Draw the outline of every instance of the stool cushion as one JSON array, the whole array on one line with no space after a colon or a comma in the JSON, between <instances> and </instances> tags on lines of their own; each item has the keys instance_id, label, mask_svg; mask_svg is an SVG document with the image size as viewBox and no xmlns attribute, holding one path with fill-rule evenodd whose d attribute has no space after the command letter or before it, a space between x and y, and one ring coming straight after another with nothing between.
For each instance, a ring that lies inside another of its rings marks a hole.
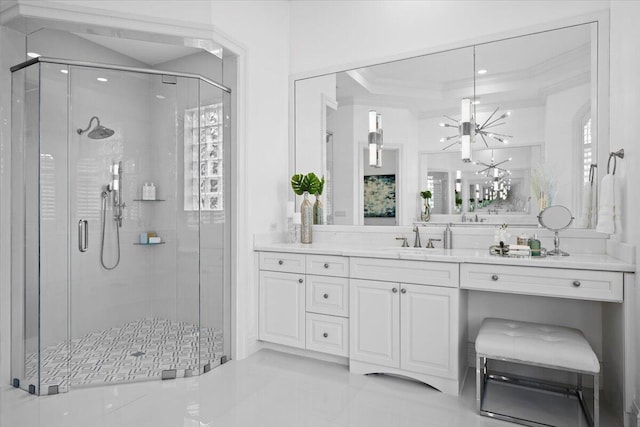
<instances>
[{"instance_id":1,"label":"stool cushion","mask_svg":"<svg viewBox=\"0 0 640 427\"><path fill-rule=\"evenodd\" d=\"M571 328L534 323L492 318L488 318L483 321L476 339L475 346L477 354L491 358L500 359L511 359L525 363L535 364L569 370L596 373L600 372L600 365L597 357L581 331Z\"/></svg>"}]
</instances>

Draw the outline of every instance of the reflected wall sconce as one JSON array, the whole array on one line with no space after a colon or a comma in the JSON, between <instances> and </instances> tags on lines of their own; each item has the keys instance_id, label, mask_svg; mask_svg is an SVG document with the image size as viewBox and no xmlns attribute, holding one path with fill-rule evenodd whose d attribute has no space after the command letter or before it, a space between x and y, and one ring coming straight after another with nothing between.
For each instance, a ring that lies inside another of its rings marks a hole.
<instances>
[{"instance_id":1,"label":"reflected wall sconce","mask_svg":"<svg viewBox=\"0 0 640 427\"><path fill-rule=\"evenodd\" d=\"M455 187L455 191L457 192L461 192L462 187L461 170L457 170L456 172Z\"/></svg>"},{"instance_id":2,"label":"reflected wall sconce","mask_svg":"<svg viewBox=\"0 0 640 427\"><path fill-rule=\"evenodd\" d=\"M476 135L480 135L486 147L490 148L486 138L490 138L506 145L512 136L493 132L491 129L506 124L504 120L512 114L509 112L496 116L500 107L497 107L485 121L481 125L475 122L475 118L473 112L473 105L477 102L472 102L471 98L464 98L461 102L461 119L457 120L445 115L444 117L453 123L440 123L440 127L450 127L458 129L458 134L445 137L440 139L441 142L455 141L443 148L443 150L450 148L459 143L461 144L461 158L463 162L472 162L472 143L474 143Z\"/></svg>"},{"instance_id":3,"label":"reflected wall sconce","mask_svg":"<svg viewBox=\"0 0 640 427\"><path fill-rule=\"evenodd\" d=\"M376 113L376 111L372 110L369 113L369 131L368 135L369 157L369 166L380 168L382 164L383 132L382 127L382 121L381 114Z\"/></svg>"}]
</instances>

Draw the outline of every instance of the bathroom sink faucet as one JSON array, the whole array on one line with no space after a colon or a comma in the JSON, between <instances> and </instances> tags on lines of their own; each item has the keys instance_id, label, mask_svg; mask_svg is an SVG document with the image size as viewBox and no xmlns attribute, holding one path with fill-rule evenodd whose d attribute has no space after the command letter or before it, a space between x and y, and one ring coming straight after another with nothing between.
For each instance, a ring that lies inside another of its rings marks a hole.
<instances>
[{"instance_id":1,"label":"bathroom sink faucet","mask_svg":"<svg viewBox=\"0 0 640 427\"><path fill-rule=\"evenodd\" d=\"M422 247L421 244L420 238L419 227L416 225L414 225L414 229L413 230L415 233L415 237L414 244L413 246L417 248Z\"/></svg>"}]
</instances>

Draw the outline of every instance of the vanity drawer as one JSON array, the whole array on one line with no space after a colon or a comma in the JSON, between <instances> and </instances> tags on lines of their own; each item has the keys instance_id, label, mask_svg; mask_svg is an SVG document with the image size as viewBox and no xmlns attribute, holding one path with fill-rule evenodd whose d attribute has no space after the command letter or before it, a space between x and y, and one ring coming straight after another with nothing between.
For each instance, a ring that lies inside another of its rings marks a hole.
<instances>
[{"instance_id":1,"label":"vanity drawer","mask_svg":"<svg viewBox=\"0 0 640 427\"><path fill-rule=\"evenodd\" d=\"M347 318L310 313L306 313L306 348L310 350L341 356L348 356L349 330L349 322Z\"/></svg>"},{"instance_id":2,"label":"vanity drawer","mask_svg":"<svg viewBox=\"0 0 640 427\"><path fill-rule=\"evenodd\" d=\"M349 291L348 287L349 279L341 277L319 276L308 275L306 282L306 311L323 314L348 317L349 313Z\"/></svg>"},{"instance_id":3,"label":"vanity drawer","mask_svg":"<svg viewBox=\"0 0 640 427\"><path fill-rule=\"evenodd\" d=\"M425 261L412 261L408 260L369 258L351 258L350 265L351 278L418 284L452 287L459 287L459 270L458 263L449 263Z\"/></svg>"},{"instance_id":4,"label":"vanity drawer","mask_svg":"<svg viewBox=\"0 0 640 427\"><path fill-rule=\"evenodd\" d=\"M331 276L344 277L348 277L349 269L349 258L340 256L318 255L307 255L306 262L306 274Z\"/></svg>"},{"instance_id":5,"label":"vanity drawer","mask_svg":"<svg viewBox=\"0 0 640 427\"><path fill-rule=\"evenodd\" d=\"M460 268L461 288L501 292L591 300L621 302L623 298L623 273L604 271L578 270L554 268L528 267L480 264L462 264Z\"/></svg>"},{"instance_id":6,"label":"vanity drawer","mask_svg":"<svg viewBox=\"0 0 640 427\"><path fill-rule=\"evenodd\" d=\"M305 254L270 252L260 252L260 269L264 270L286 272L305 274Z\"/></svg>"}]
</instances>

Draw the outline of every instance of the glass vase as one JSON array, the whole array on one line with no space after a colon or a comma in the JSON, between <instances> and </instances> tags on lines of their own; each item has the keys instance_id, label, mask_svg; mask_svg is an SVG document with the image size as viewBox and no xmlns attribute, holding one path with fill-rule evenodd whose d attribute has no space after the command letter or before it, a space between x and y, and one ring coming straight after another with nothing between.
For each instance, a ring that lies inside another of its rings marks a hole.
<instances>
[{"instance_id":1,"label":"glass vase","mask_svg":"<svg viewBox=\"0 0 640 427\"><path fill-rule=\"evenodd\" d=\"M323 223L323 206L319 195L315 195L316 199L314 204L313 207L313 224L320 225L324 224Z\"/></svg>"},{"instance_id":2,"label":"glass vase","mask_svg":"<svg viewBox=\"0 0 640 427\"><path fill-rule=\"evenodd\" d=\"M308 194L306 191L304 194L304 199L300 207L301 217L301 243L309 244L312 243L312 236L313 214L313 207L311 203L308 198Z\"/></svg>"},{"instance_id":3,"label":"glass vase","mask_svg":"<svg viewBox=\"0 0 640 427\"><path fill-rule=\"evenodd\" d=\"M421 215L421 219L422 221L427 222L430 220L430 207L427 201L424 205L424 211Z\"/></svg>"}]
</instances>

